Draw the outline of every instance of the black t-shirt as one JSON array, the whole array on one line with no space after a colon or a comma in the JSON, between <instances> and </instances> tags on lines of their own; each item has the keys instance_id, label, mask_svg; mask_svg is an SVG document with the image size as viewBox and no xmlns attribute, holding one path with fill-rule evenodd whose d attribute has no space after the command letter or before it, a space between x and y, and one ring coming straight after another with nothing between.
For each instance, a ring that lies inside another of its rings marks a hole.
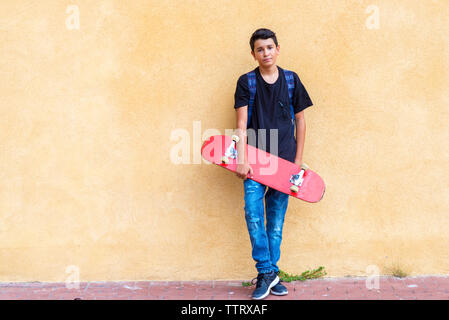
<instances>
[{"instance_id":1,"label":"black t-shirt","mask_svg":"<svg viewBox=\"0 0 449 320\"><path fill-rule=\"evenodd\" d=\"M278 65L279 75L275 83L271 84L267 83L262 77L258 67L254 70L256 75L256 93L252 110L252 115L247 129L248 144L269 152L289 161L293 162L296 155L296 142L294 129L291 114L289 100L287 83L282 69ZM305 109L313 104L306 90L300 80L297 74L293 71L295 87L292 99L295 114ZM250 94L248 84L248 78L246 73L238 79L235 95L235 109L249 105ZM277 129L278 136L277 151L275 142L272 141L275 136L273 130L270 135L270 129ZM269 136L273 134L271 141Z\"/></svg>"}]
</instances>

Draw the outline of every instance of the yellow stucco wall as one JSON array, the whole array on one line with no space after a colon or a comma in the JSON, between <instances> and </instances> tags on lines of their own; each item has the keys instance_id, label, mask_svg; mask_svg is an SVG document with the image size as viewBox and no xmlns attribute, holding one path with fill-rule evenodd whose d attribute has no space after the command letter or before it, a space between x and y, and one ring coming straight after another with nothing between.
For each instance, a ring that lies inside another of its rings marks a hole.
<instances>
[{"instance_id":1,"label":"yellow stucco wall","mask_svg":"<svg viewBox=\"0 0 449 320\"><path fill-rule=\"evenodd\" d=\"M396 265L409 274L449 274L449 175L449 95L449 1L440 0L217 1L143 1L139 0L21 1L0 1L0 102L0 281L64 281L79 274L79 280L151 280L247 279L256 275L244 218L243 182L227 171L198 161L200 142L215 129L222 133L235 125L233 98L237 77L255 67L247 42L253 30L265 26L276 31L281 48L278 64L299 74L315 105L306 111L307 133L303 159L325 179L328 188L322 203L310 204L291 198L286 216L280 268L293 274L324 265L329 276L366 275L369 265L377 266L381 274ZM173 164L172 158L178 134L189 134L190 164Z\"/></svg>"}]
</instances>

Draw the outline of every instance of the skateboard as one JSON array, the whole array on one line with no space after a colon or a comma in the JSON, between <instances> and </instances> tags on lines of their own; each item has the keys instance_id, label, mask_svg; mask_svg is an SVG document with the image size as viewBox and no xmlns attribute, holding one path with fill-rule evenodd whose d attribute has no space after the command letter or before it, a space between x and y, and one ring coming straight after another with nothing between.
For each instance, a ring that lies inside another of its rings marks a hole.
<instances>
[{"instance_id":1,"label":"skateboard","mask_svg":"<svg viewBox=\"0 0 449 320\"><path fill-rule=\"evenodd\" d=\"M322 178L305 164L300 166L247 144L248 163L253 170L253 176L248 178L296 198L312 203L318 202L323 198L325 191L325 184ZM236 172L237 164L237 144L239 140L239 136L233 135L232 137L223 135L215 135L206 140L203 144L201 150L202 157L209 162L220 166L233 172Z\"/></svg>"}]
</instances>

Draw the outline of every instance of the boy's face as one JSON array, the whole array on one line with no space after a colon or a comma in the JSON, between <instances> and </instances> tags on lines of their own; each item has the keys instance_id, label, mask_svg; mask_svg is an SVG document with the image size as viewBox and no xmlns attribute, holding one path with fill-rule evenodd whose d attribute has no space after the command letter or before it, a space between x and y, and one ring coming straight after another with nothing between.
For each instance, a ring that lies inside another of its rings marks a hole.
<instances>
[{"instance_id":1,"label":"boy's face","mask_svg":"<svg viewBox=\"0 0 449 320\"><path fill-rule=\"evenodd\" d=\"M254 46L254 50L255 51L251 52L254 58L258 61L259 65L265 67L269 67L276 64L276 60L280 52L280 46L276 46L272 38L268 39L259 39L255 41Z\"/></svg>"}]
</instances>

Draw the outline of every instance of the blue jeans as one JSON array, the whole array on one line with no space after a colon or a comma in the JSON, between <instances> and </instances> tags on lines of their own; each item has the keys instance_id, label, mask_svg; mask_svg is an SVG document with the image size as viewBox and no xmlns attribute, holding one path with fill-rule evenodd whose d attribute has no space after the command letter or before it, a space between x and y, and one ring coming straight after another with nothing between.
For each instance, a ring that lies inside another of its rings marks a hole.
<instances>
[{"instance_id":1,"label":"blue jeans","mask_svg":"<svg viewBox=\"0 0 449 320\"><path fill-rule=\"evenodd\" d=\"M278 272L279 270L277 263L280 257L280 249L284 219L288 204L288 195L271 188L265 193L267 186L261 184L251 179L245 179L244 185L245 217L252 247L252 256L256 263L256 268L259 273L267 273L271 271ZM265 228L265 214L264 199L265 197L266 214L267 222Z\"/></svg>"}]
</instances>

